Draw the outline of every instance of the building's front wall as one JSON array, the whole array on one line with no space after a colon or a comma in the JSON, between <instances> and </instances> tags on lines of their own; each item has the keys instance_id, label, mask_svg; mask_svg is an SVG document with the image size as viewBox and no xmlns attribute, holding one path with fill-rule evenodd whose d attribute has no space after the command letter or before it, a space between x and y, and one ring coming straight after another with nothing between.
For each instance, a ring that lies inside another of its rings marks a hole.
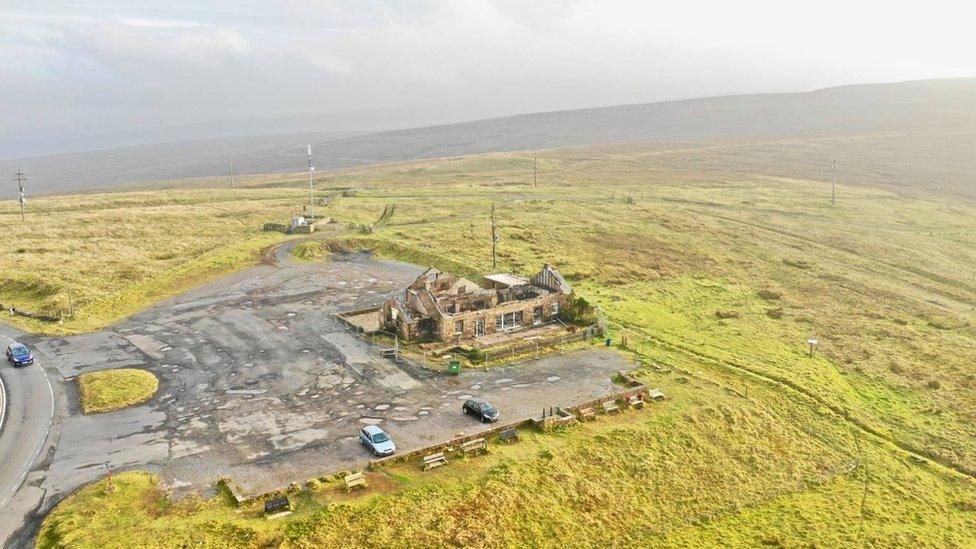
<instances>
[{"instance_id":1,"label":"building's front wall","mask_svg":"<svg viewBox=\"0 0 976 549\"><path fill-rule=\"evenodd\" d=\"M506 302L489 309L459 313L450 315L444 315L435 326L436 332L435 337L442 341L449 341L474 338L483 335L491 334L497 331L497 316L518 312L522 313L522 327L532 326L535 309L540 306L542 310L541 324L552 321L565 301L565 295L559 294L552 294L527 300ZM484 334L476 334L477 320L484 320Z\"/></svg>"}]
</instances>

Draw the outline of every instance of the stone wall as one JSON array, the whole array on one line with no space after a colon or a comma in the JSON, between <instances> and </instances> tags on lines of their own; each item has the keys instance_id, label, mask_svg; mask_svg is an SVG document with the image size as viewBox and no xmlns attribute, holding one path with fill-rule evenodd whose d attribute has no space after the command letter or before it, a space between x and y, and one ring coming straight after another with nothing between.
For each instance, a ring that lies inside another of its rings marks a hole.
<instances>
[{"instance_id":1,"label":"stone wall","mask_svg":"<svg viewBox=\"0 0 976 549\"><path fill-rule=\"evenodd\" d=\"M438 332L437 337L443 341L452 341L458 339L468 339L475 338L475 324L477 320L483 319L485 328L484 335L496 333L496 317L502 315L518 311L522 312L522 327L532 326L534 309L541 306L543 310L543 323L553 320L560 305L565 297L556 293L527 300L503 303L490 309L464 312L445 316L436 328ZM463 322L462 334L456 334L456 323L459 321Z\"/></svg>"}]
</instances>

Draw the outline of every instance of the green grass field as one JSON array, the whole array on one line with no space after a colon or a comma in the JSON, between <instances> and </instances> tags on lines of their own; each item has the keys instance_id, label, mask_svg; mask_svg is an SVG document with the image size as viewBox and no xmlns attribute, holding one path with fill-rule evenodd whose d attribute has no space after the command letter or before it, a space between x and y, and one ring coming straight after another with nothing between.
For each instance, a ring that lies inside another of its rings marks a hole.
<instances>
[{"instance_id":1,"label":"green grass field","mask_svg":"<svg viewBox=\"0 0 976 549\"><path fill-rule=\"evenodd\" d=\"M169 502L147 476L133 475L112 495L96 484L60 506L46 521L39 545L104 545L113 539L166 540L168 544L321 546L370 542L395 546L490 546L551 545L557 538L572 546L623 544L774 546L966 546L976 537L976 375L972 361L976 344L976 210L966 202L936 195L909 196L870 187L840 186L838 204L830 205L828 182L773 172L719 171L721 157L701 157L682 170L657 160L655 151L631 146L541 153L539 186L532 185L532 155L490 155L405 164L325 175L320 188L358 187L355 195L338 198L326 212L343 223L375 224L389 203L396 211L370 234L348 233L346 244L403 260L470 274L491 270L489 209L495 203L500 227L499 269L527 275L547 261L556 264L584 297L601 307L614 337L645 364L637 375L671 395L668 404L554 435L534 435L517 446L426 476L405 465L389 469L368 495L351 499L326 491L300 495L299 513L271 524L250 508L237 513L225 500ZM270 217L277 201L268 199L239 216ZM810 336L821 341L814 357L806 356ZM139 512L131 517L118 511L131 504ZM174 199L182 190L159 194Z\"/></svg>"},{"instance_id":2,"label":"green grass field","mask_svg":"<svg viewBox=\"0 0 976 549\"><path fill-rule=\"evenodd\" d=\"M268 220L286 221L293 213L300 212L302 194L288 189L256 190L196 190L143 192L42 198L32 200L27 223L22 222L15 202L0 202L0 229L6 236L0 243L0 305L66 318L62 325L6 316L3 320L31 331L45 333L74 333L96 330L128 316L153 303L215 277L259 261L261 249L284 238L281 233L261 233L261 225Z\"/></svg>"}]
</instances>

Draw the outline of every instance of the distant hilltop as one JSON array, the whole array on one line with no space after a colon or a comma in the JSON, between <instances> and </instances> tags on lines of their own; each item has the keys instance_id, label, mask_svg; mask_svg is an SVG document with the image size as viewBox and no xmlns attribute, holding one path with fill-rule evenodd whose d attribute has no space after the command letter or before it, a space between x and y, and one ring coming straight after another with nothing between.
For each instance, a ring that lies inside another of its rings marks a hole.
<instances>
[{"instance_id":1,"label":"distant hilltop","mask_svg":"<svg viewBox=\"0 0 976 549\"><path fill-rule=\"evenodd\" d=\"M902 132L964 132L976 130L976 78L840 86L802 93L752 94L530 114L428 127L345 136L323 133L236 137L133 146L125 148L13 160L0 160L0 174L21 170L28 174L31 194L80 193L127 183L222 175L228 172L227 159L234 158L237 174L289 173L304 170L304 158L288 152L303 143L312 143L317 169L333 169L371 164L482 153L630 142L718 139L750 139ZM0 186L0 198L13 198L16 189Z\"/></svg>"}]
</instances>

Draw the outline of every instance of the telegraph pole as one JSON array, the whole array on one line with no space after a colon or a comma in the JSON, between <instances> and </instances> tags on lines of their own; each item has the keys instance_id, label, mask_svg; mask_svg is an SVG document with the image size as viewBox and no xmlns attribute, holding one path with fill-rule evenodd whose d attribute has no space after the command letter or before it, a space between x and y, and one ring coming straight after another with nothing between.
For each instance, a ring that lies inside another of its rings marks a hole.
<instances>
[{"instance_id":1,"label":"telegraph pole","mask_svg":"<svg viewBox=\"0 0 976 549\"><path fill-rule=\"evenodd\" d=\"M314 197L313 184L312 173L314 170L312 163L312 149L310 144L307 145L308 161L308 174L310 197L310 218L314 223Z\"/></svg>"},{"instance_id":2,"label":"telegraph pole","mask_svg":"<svg viewBox=\"0 0 976 549\"><path fill-rule=\"evenodd\" d=\"M491 219L492 241L492 254L493 270L497 268L497 246L499 239L497 235L497 231L495 215L495 205L496 204L492 203L491 212Z\"/></svg>"},{"instance_id":3,"label":"telegraph pole","mask_svg":"<svg viewBox=\"0 0 976 549\"><path fill-rule=\"evenodd\" d=\"M837 161L833 159L832 164L832 182L831 197L831 201L832 205L835 205L835 199L836 195L835 191L836 181L836 177Z\"/></svg>"},{"instance_id":4,"label":"telegraph pole","mask_svg":"<svg viewBox=\"0 0 976 549\"><path fill-rule=\"evenodd\" d=\"M73 308L73 301L72 292L71 288L70 275L65 276L67 292L69 308L69 315L72 319L74 315Z\"/></svg>"},{"instance_id":5,"label":"telegraph pole","mask_svg":"<svg viewBox=\"0 0 976 549\"><path fill-rule=\"evenodd\" d=\"M232 189L234 189L234 165L233 160L228 160L227 162L229 167L230 187Z\"/></svg>"},{"instance_id":6,"label":"telegraph pole","mask_svg":"<svg viewBox=\"0 0 976 549\"><path fill-rule=\"evenodd\" d=\"M537 155L534 155L534 162L533 166L534 172L534 186L537 187Z\"/></svg>"},{"instance_id":7,"label":"telegraph pole","mask_svg":"<svg viewBox=\"0 0 976 549\"><path fill-rule=\"evenodd\" d=\"M17 171L13 180L18 183L19 189L19 201L22 217L22 221L26 221L25 214L25 188L24 183L26 180L26 178L22 172Z\"/></svg>"}]
</instances>

